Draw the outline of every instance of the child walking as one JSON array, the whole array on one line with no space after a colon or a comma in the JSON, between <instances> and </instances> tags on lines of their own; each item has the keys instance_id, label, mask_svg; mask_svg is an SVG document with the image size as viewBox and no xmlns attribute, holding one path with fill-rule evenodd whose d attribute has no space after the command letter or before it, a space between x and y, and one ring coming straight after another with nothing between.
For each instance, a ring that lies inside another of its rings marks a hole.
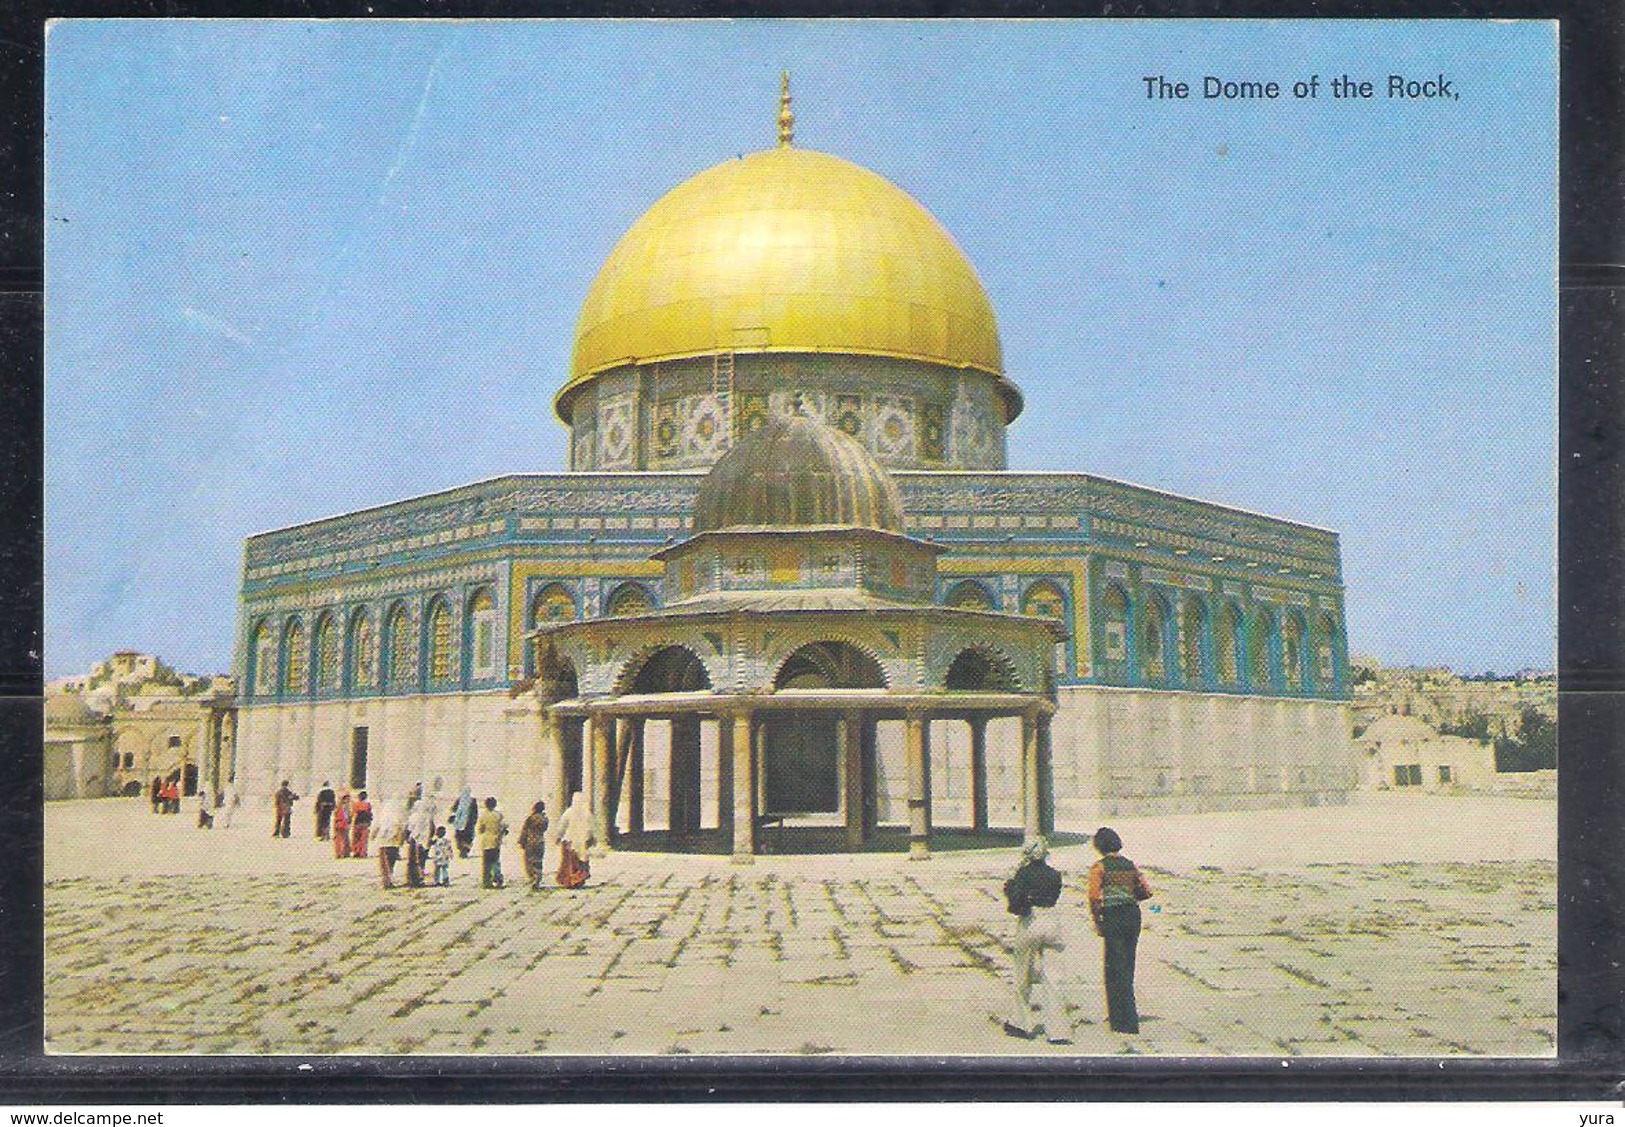
<instances>
[{"instance_id":1,"label":"child walking","mask_svg":"<svg viewBox=\"0 0 1625 1127\"><path fill-rule=\"evenodd\" d=\"M435 827L435 835L428 850L433 872L433 884L438 887L450 887L450 871L453 848L452 841L446 836L446 829L444 825Z\"/></svg>"}]
</instances>

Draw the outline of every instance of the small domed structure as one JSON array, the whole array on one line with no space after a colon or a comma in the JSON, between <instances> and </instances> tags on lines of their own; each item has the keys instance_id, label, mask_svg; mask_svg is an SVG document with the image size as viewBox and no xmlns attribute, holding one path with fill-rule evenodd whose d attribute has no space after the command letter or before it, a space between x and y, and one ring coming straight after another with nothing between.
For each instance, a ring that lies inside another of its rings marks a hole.
<instances>
[{"instance_id":1,"label":"small domed structure","mask_svg":"<svg viewBox=\"0 0 1625 1127\"><path fill-rule=\"evenodd\" d=\"M894 480L857 441L835 429L801 414L773 418L740 442L713 466L701 485L695 501L693 527L695 533L744 528L845 527L902 532L902 504Z\"/></svg>"},{"instance_id":2,"label":"small domed structure","mask_svg":"<svg viewBox=\"0 0 1625 1127\"><path fill-rule=\"evenodd\" d=\"M80 695L73 693L64 693L46 698L44 705L44 720L48 728L90 727L102 724L106 718L87 707Z\"/></svg>"}]
</instances>

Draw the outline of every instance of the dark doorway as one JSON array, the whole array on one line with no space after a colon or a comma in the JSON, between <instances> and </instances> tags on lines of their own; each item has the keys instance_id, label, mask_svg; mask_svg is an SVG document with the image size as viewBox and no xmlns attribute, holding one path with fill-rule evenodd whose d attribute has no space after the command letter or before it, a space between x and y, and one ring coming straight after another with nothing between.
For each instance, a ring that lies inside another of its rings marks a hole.
<instances>
[{"instance_id":1,"label":"dark doorway","mask_svg":"<svg viewBox=\"0 0 1625 1127\"><path fill-rule=\"evenodd\" d=\"M184 767L184 771L182 787L182 793L187 796L191 796L197 794L199 772L196 764L187 761Z\"/></svg>"},{"instance_id":2,"label":"dark doorway","mask_svg":"<svg viewBox=\"0 0 1625 1127\"><path fill-rule=\"evenodd\" d=\"M566 723L563 727L563 757L565 781L566 803L575 795L583 791L584 759L584 725L577 723Z\"/></svg>"},{"instance_id":3,"label":"dark doorway","mask_svg":"<svg viewBox=\"0 0 1625 1127\"><path fill-rule=\"evenodd\" d=\"M353 728L352 739L350 777L349 787L358 790L367 786L367 767L369 740L369 728L362 726Z\"/></svg>"},{"instance_id":4,"label":"dark doorway","mask_svg":"<svg viewBox=\"0 0 1625 1127\"><path fill-rule=\"evenodd\" d=\"M766 721L762 728L764 815L835 813L839 810L839 785L837 720L816 715L792 714Z\"/></svg>"}]
</instances>

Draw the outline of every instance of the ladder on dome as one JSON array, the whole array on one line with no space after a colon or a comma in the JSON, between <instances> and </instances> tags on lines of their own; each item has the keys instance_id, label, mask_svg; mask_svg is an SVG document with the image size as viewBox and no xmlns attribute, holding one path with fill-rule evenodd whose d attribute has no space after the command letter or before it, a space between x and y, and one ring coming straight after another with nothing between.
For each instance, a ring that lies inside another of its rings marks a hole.
<instances>
[{"instance_id":1,"label":"ladder on dome","mask_svg":"<svg viewBox=\"0 0 1625 1127\"><path fill-rule=\"evenodd\" d=\"M713 356L712 392L720 405L724 435L732 436L732 401L734 386L735 353L730 350L726 352L719 352Z\"/></svg>"}]
</instances>

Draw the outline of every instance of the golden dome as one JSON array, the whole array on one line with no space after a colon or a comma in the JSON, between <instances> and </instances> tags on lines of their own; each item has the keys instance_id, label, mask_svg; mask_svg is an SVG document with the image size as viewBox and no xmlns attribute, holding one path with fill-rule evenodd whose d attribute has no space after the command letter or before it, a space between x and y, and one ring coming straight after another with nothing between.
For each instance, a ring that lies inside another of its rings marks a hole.
<instances>
[{"instance_id":1,"label":"golden dome","mask_svg":"<svg viewBox=\"0 0 1625 1127\"><path fill-rule=\"evenodd\" d=\"M570 392L610 367L718 353L823 352L900 357L980 370L1000 379L1013 418L1020 394L1002 380L1001 350L992 307L971 266L949 235L920 204L881 176L835 156L783 146L749 154L701 172L663 196L627 231L606 259L581 306L570 378L556 404L567 421Z\"/></svg>"}]
</instances>

